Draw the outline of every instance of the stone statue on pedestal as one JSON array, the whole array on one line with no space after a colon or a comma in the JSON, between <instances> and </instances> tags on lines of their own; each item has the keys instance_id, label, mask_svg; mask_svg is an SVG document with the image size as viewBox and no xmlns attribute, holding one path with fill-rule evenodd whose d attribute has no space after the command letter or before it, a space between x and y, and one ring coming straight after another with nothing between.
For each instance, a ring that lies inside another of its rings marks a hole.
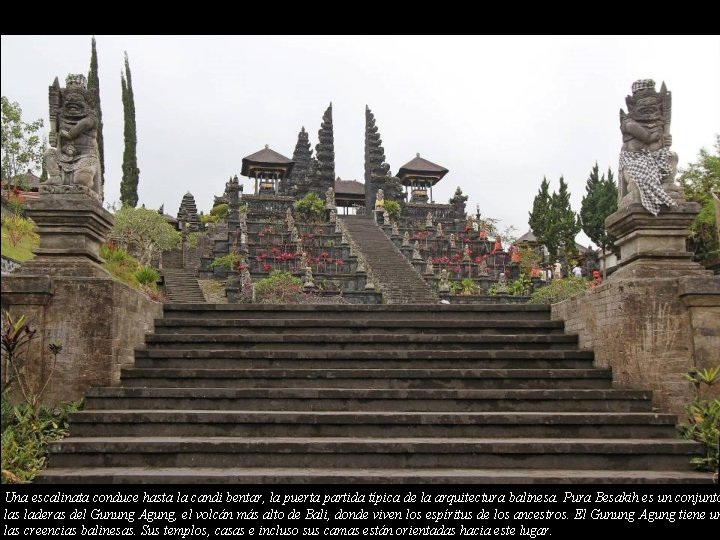
<instances>
[{"instance_id":1,"label":"stone statue on pedestal","mask_svg":"<svg viewBox=\"0 0 720 540\"><path fill-rule=\"evenodd\" d=\"M415 240L413 247L413 251L412 258L414 260L422 260L421 253L420 255L419 241Z\"/></svg>"},{"instance_id":2,"label":"stone statue on pedestal","mask_svg":"<svg viewBox=\"0 0 720 540\"><path fill-rule=\"evenodd\" d=\"M650 213L657 216L661 205L676 206L674 198L681 198L680 188L673 182L677 171L678 155L670 151L672 140L670 133L671 105L671 94L662 83L660 93L655 91L655 81L648 79L635 81L632 86L632 96L625 97L629 113L620 110L620 124L623 140L619 164L619 208L638 202Z\"/></svg>"},{"instance_id":3,"label":"stone statue on pedestal","mask_svg":"<svg viewBox=\"0 0 720 540\"><path fill-rule=\"evenodd\" d=\"M66 78L66 88L61 88L57 78L49 89L50 111L50 120L49 147L44 155L48 177L40 186L40 193L63 194L85 194L100 203L102 196L101 174L97 138L98 122L97 103L97 91L88 89L85 75L71 74Z\"/></svg>"},{"instance_id":4,"label":"stone statue on pedestal","mask_svg":"<svg viewBox=\"0 0 720 540\"><path fill-rule=\"evenodd\" d=\"M376 195L375 210L383 210L384 208L384 193L383 189L379 189Z\"/></svg>"},{"instance_id":5,"label":"stone statue on pedestal","mask_svg":"<svg viewBox=\"0 0 720 540\"><path fill-rule=\"evenodd\" d=\"M508 293L506 276L504 272L500 272L498 276L497 285L497 293L500 294L506 294Z\"/></svg>"},{"instance_id":6,"label":"stone statue on pedestal","mask_svg":"<svg viewBox=\"0 0 720 540\"><path fill-rule=\"evenodd\" d=\"M440 281L438 290L442 293L451 291L450 290L449 275L447 269L442 269L440 273Z\"/></svg>"}]
</instances>

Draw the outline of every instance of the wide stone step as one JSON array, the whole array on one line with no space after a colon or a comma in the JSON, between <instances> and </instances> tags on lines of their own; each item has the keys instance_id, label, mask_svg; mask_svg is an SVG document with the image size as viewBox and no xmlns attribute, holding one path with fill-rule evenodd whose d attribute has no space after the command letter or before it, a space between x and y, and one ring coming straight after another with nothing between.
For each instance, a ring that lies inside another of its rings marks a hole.
<instances>
[{"instance_id":1,"label":"wide stone step","mask_svg":"<svg viewBox=\"0 0 720 540\"><path fill-rule=\"evenodd\" d=\"M485 368L512 369L517 368L546 369L590 368L594 357L592 352L574 350L490 350L468 351L429 350L409 351L398 350L370 351L317 350L311 351L285 350L265 351L261 352L233 349L195 350L189 349L181 350L135 349L135 366L151 368L202 368L211 369L256 368L315 368L319 369L358 368Z\"/></svg>"},{"instance_id":2,"label":"wide stone step","mask_svg":"<svg viewBox=\"0 0 720 540\"><path fill-rule=\"evenodd\" d=\"M43 471L36 479L34 483L117 484L275 484L501 484L681 484L713 483L712 474L692 471L667 471L592 469L495 469L431 468L375 469L353 468L290 468L284 467L262 468L220 468L184 467L161 468L105 467L87 468L54 468Z\"/></svg>"},{"instance_id":3,"label":"wide stone step","mask_svg":"<svg viewBox=\"0 0 720 540\"><path fill-rule=\"evenodd\" d=\"M366 437L473 437L496 438L559 437L582 438L657 438L671 439L675 437L675 416L650 413L518 413L502 412L491 413L364 412L250 411L156 410L87 410L71 414L71 437L183 436L204 437L328 437L343 436Z\"/></svg>"},{"instance_id":4,"label":"wide stone step","mask_svg":"<svg viewBox=\"0 0 720 540\"><path fill-rule=\"evenodd\" d=\"M335 317L323 319L318 318L312 319L293 318L283 319L218 319L210 318L189 320L185 318L155 319L155 334L194 334L205 333L224 334L235 333L243 329L252 329L252 333L326 333L360 334L405 333L446 333L456 334L471 333L475 334L526 333L561 334L565 325L560 321L536 321L464 319L463 318L440 320L429 319L412 321L396 320L381 321L348 317L344 318Z\"/></svg>"},{"instance_id":5,"label":"wide stone step","mask_svg":"<svg viewBox=\"0 0 720 540\"><path fill-rule=\"evenodd\" d=\"M699 444L686 441L659 439L603 439L523 438L501 439L457 438L422 438L268 437L245 438L225 437L70 437L51 444L49 458L53 467L141 467L231 467L241 463L247 467L308 467L427 468L503 468L524 469L547 468L638 470L690 470L689 458L698 452Z\"/></svg>"},{"instance_id":6,"label":"wide stone step","mask_svg":"<svg viewBox=\"0 0 720 540\"><path fill-rule=\"evenodd\" d=\"M295 387L358 388L481 388L485 389L500 388L610 388L612 381L610 369L463 369L390 369L386 368L364 369L210 369L200 368L188 369L124 368L121 374L124 386L129 387L242 388Z\"/></svg>"},{"instance_id":7,"label":"wide stone step","mask_svg":"<svg viewBox=\"0 0 720 540\"><path fill-rule=\"evenodd\" d=\"M161 409L340 411L428 411L485 412L489 411L518 412L649 412L651 408L651 391L616 389L517 389L495 390L469 389L357 389L313 388L141 388L105 387L88 389L86 405L87 409Z\"/></svg>"},{"instance_id":8,"label":"wide stone step","mask_svg":"<svg viewBox=\"0 0 720 540\"><path fill-rule=\"evenodd\" d=\"M274 350L291 348L300 351L315 351L325 348L348 350L386 350L390 348L397 348L405 351L435 349L452 350L497 349L512 350L565 349L578 343L577 335L498 334L500 335L448 334L365 334L361 337L347 334L262 334L251 332L240 332L233 334L151 334L146 336L147 348L211 350L240 347L246 350Z\"/></svg>"},{"instance_id":9,"label":"wide stone step","mask_svg":"<svg viewBox=\"0 0 720 540\"><path fill-rule=\"evenodd\" d=\"M550 305L516 304L497 304L447 305L434 304L422 305L291 305L284 306L255 304L198 304L165 303L164 308L165 318L220 319L276 319L349 318L380 320L402 320L407 321L432 319L437 321L449 319L478 320L489 320L493 318L520 320L550 320Z\"/></svg>"}]
</instances>

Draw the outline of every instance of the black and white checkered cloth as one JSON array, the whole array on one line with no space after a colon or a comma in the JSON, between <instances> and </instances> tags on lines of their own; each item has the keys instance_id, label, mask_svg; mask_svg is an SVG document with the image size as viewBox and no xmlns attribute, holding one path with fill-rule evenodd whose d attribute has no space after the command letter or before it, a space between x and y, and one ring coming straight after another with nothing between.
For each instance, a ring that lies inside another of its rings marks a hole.
<instances>
[{"instance_id":1,"label":"black and white checkered cloth","mask_svg":"<svg viewBox=\"0 0 720 540\"><path fill-rule=\"evenodd\" d=\"M662 186L662 178L671 172L670 158L671 152L667 147L653 152L646 150L635 152L629 152L621 151L619 163L619 174L624 173L635 182L639 189L642 206L656 217L660 210L660 205L676 206L675 202L664 190Z\"/></svg>"}]
</instances>

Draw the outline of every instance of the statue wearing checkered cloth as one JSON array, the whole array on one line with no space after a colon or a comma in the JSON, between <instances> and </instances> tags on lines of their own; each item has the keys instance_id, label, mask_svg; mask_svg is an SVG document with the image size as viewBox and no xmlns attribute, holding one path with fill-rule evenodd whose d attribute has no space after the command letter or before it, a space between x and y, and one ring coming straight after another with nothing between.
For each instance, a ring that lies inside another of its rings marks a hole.
<instances>
[{"instance_id":1,"label":"statue wearing checkered cloth","mask_svg":"<svg viewBox=\"0 0 720 540\"><path fill-rule=\"evenodd\" d=\"M620 155L619 170L619 208L639 201L644 208L654 215L659 213L661 205L677 206L673 197L680 197L680 191L674 180L677 170L678 156L669 149L673 140L670 134L671 94L662 83L660 93L656 92L654 80L637 80L632 87L633 95L625 97L629 113L620 110L620 119L623 142Z\"/></svg>"}]
</instances>

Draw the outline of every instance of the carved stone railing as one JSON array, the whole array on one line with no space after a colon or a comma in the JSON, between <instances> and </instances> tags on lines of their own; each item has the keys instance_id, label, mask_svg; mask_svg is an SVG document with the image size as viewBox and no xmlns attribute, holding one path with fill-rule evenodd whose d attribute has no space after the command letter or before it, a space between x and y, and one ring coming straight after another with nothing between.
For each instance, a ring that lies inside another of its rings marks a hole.
<instances>
[{"instance_id":1,"label":"carved stone railing","mask_svg":"<svg viewBox=\"0 0 720 540\"><path fill-rule=\"evenodd\" d=\"M271 217L284 216L288 208L292 208L292 206L295 201L293 197L274 195L247 195L242 197L242 202L248 204L248 216L257 217Z\"/></svg>"}]
</instances>

